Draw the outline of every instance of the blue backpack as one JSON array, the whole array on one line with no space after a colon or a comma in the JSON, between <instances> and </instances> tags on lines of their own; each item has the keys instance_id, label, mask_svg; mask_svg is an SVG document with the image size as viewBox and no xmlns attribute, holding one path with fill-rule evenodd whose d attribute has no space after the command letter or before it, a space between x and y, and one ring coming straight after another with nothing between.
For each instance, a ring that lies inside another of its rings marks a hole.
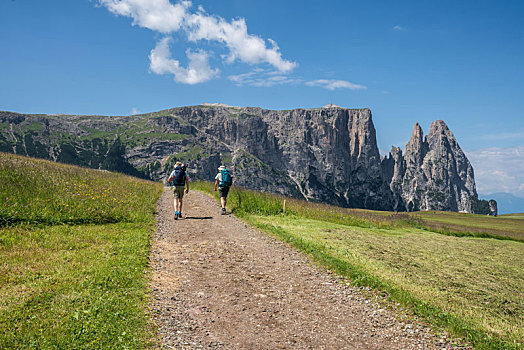
<instances>
[{"instance_id":1,"label":"blue backpack","mask_svg":"<svg viewBox=\"0 0 524 350\"><path fill-rule=\"evenodd\" d=\"M226 169L222 170L221 171L221 176L222 180L219 183L219 187L230 187L232 184L232 178L228 170Z\"/></svg>"}]
</instances>

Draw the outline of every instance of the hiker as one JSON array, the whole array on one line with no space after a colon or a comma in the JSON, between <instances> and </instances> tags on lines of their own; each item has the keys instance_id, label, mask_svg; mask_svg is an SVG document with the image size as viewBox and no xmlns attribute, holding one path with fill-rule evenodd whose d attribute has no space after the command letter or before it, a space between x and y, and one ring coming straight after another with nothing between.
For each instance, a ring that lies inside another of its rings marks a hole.
<instances>
[{"instance_id":1,"label":"hiker","mask_svg":"<svg viewBox=\"0 0 524 350\"><path fill-rule=\"evenodd\" d=\"M226 214L226 210L227 196L230 188L232 184L232 177L228 170L227 170L225 166L221 165L218 169L218 173L215 178L214 192L218 188L222 207L221 214L224 215Z\"/></svg>"},{"instance_id":2,"label":"hiker","mask_svg":"<svg viewBox=\"0 0 524 350\"><path fill-rule=\"evenodd\" d=\"M186 173L187 165L180 163L182 162L177 161L174 169L168 179L168 181L173 183L174 187L174 219L177 220L182 217L182 210L184 191L185 187L185 193L189 193L189 179Z\"/></svg>"}]
</instances>

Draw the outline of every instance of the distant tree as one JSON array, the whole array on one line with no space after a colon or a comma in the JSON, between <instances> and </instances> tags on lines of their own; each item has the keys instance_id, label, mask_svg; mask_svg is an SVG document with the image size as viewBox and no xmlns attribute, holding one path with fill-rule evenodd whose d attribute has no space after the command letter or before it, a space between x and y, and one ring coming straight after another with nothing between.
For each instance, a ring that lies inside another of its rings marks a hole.
<instances>
[{"instance_id":1,"label":"distant tree","mask_svg":"<svg viewBox=\"0 0 524 350\"><path fill-rule=\"evenodd\" d=\"M491 214L491 209L490 211L489 202L486 200L479 200L478 198L472 197L471 198L471 207L472 213L476 214L487 215Z\"/></svg>"}]
</instances>

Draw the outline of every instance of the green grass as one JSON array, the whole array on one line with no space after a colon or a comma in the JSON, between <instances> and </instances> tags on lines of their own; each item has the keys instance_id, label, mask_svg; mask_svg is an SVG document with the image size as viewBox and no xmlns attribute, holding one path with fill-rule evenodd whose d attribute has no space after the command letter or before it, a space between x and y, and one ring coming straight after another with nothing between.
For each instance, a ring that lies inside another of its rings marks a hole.
<instances>
[{"instance_id":1,"label":"green grass","mask_svg":"<svg viewBox=\"0 0 524 350\"><path fill-rule=\"evenodd\" d=\"M1 153L0 167L0 227L18 223L47 224L59 224L63 223L72 224L131 222L143 222L151 219L151 203L157 196L157 191L151 191L152 183L144 180L140 180L105 171L99 171Z\"/></svg>"},{"instance_id":2,"label":"green grass","mask_svg":"<svg viewBox=\"0 0 524 350\"><path fill-rule=\"evenodd\" d=\"M145 348L152 346L154 335L147 309L147 269L150 237L154 229L154 205L162 190L162 185L115 174L0 153L0 209L2 226L0 230L0 348L84 349L98 348L102 349Z\"/></svg>"},{"instance_id":3,"label":"green grass","mask_svg":"<svg viewBox=\"0 0 524 350\"><path fill-rule=\"evenodd\" d=\"M208 156L209 156L208 150L203 149L201 146L194 146L188 150L183 152L178 153L172 157L180 160L184 159L197 160L207 157Z\"/></svg>"},{"instance_id":4,"label":"green grass","mask_svg":"<svg viewBox=\"0 0 524 350\"><path fill-rule=\"evenodd\" d=\"M478 215L448 212L429 211L427 212L417 212L410 215L420 218L428 229L436 231L449 232L477 234L485 234L489 236L497 236L510 238L522 241L524 241L524 223L523 216L514 215L508 216L500 216L496 217L483 215Z\"/></svg>"},{"instance_id":5,"label":"green grass","mask_svg":"<svg viewBox=\"0 0 524 350\"><path fill-rule=\"evenodd\" d=\"M183 134L179 134L160 132L152 131L145 133L138 133L131 135L133 136L128 136L128 138L125 142L129 144L137 144L146 145L150 143L152 139L155 140L183 140L189 137L191 135Z\"/></svg>"},{"instance_id":6,"label":"green grass","mask_svg":"<svg viewBox=\"0 0 524 350\"><path fill-rule=\"evenodd\" d=\"M82 128L90 134L80 137L80 140L91 140L96 138L103 139L109 139L116 134L114 130L110 131L102 131L97 129L84 127ZM121 131L121 129L118 130Z\"/></svg>"},{"instance_id":7,"label":"green grass","mask_svg":"<svg viewBox=\"0 0 524 350\"><path fill-rule=\"evenodd\" d=\"M514 213L512 214L507 214L501 215L498 217L503 218L524 218L524 213Z\"/></svg>"},{"instance_id":8,"label":"green grass","mask_svg":"<svg viewBox=\"0 0 524 350\"><path fill-rule=\"evenodd\" d=\"M43 131L44 129L43 125L41 123L33 122L32 122L21 129L27 132L32 131Z\"/></svg>"},{"instance_id":9,"label":"green grass","mask_svg":"<svg viewBox=\"0 0 524 350\"><path fill-rule=\"evenodd\" d=\"M521 349L524 339L524 247L520 241L464 236L459 232L431 232L426 222L440 213L423 213L424 219L412 215L358 210L350 210L300 201L269 194L232 188L228 200L228 206L235 214L251 224L301 249L317 261L338 274L352 279L355 284L369 286L386 293L392 299L408 307L416 314L423 317L437 328L443 328L480 349ZM499 219L456 214L462 218L464 229L470 221L478 223L479 219ZM205 183L194 183L191 187L212 194L212 185ZM493 221L487 221L479 226L486 230ZM284 198L286 202L286 215L281 211Z\"/></svg>"}]
</instances>

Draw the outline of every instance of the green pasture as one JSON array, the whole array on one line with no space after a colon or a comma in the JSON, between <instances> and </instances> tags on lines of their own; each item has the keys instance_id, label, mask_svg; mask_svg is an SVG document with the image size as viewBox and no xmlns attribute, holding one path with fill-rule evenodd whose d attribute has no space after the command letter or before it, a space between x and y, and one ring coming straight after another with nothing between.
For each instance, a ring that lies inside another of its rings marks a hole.
<instances>
[{"instance_id":1,"label":"green pasture","mask_svg":"<svg viewBox=\"0 0 524 350\"><path fill-rule=\"evenodd\" d=\"M148 310L147 268L150 239L154 229L155 204L162 190L162 185L122 175L0 153L0 349L32 348L49 349L126 349L147 348L155 343Z\"/></svg>"},{"instance_id":2,"label":"green pasture","mask_svg":"<svg viewBox=\"0 0 524 350\"><path fill-rule=\"evenodd\" d=\"M410 214L415 217L420 218L429 229L438 230L443 230L453 232L486 233L485 234L511 238L524 241L524 215L507 215L494 217L490 216L448 212L429 211L427 212L418 212Z\"/></svg>"}]
</instances>

